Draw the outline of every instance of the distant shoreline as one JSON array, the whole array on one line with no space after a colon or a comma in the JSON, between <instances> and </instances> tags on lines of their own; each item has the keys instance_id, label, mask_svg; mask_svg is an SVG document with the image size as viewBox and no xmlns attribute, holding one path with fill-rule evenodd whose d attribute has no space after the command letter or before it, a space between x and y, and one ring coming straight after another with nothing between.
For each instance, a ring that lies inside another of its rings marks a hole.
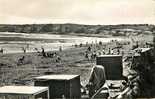
<instances>
[{"instance_id":1,"label":"distant shoreline","mask_svg":"<svg viewBox=\"0 0 155 99\"><path fill-rule=\"evenodd\" d=\"M70 34L72 35L87 36L85 35L90 36L104 37L113 36L127 36L129 34L142 34L144 33L149 34L153 31L155 30L155 25L147 24L128 24L110 25L89 25L77 24L73 24L67 23L69 24L26 24L18 25L0 24L0 32L7 32L24 33L37 33L41 34L42 33L46 33L63 35Z\"/></svg>"}]
</instances>

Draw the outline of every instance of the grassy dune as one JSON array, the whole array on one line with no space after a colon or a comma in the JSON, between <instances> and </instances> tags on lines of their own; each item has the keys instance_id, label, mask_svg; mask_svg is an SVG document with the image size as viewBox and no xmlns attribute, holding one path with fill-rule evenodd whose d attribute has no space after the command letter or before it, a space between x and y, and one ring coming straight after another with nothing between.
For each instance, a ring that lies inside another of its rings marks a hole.
<instances>
[{"instance_id":1,"label":"grassy dune","mask_svg":"<svg viewBox=\"0 0 155 99\"><path fill-rule=\"evenodd\" d=\"M80 48L77 48L66 50L63 51L58 53L62 58L62 59L61 63L57 63L55 62L55 58L47 58L40 56L38 56L38 53L29 53L23 54L25 53L15 54L1 54L0 57L0 73L1 78L0 83L2 85L7 85L20 81L22 81L18 83L25 84L31 84L30 81L34 79L32 78L40 75L51 74L80 74L82 83L86 84L91 68L93 62L94 64L94 61L91 63L84 58L84 51L87 49L84 47ZM17 65L18 59L22 57L23 56L25 56L25 59L23 64L21 65Z\"/></svg>"}]
</instances>

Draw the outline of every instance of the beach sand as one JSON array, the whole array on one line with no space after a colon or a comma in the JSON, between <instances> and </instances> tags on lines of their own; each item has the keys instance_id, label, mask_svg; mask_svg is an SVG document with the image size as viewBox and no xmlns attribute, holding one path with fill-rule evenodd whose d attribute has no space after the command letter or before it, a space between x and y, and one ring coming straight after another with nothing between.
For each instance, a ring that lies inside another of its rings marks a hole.
<instances>
[{"instance_id":1,"label":"beach sand","mask_svg":"<svg viewBox=\"0 0 155 99\"><path fill-rule=\"evenodd\" d=\"M50 58L46 57L38 56L38 53L32 52L34 53L27 53L5 54L1 54L0 57L0 66L1 64L0 70L0 74L1 78L0 83L2 85L8 85L18 82L16 83L27 84L31 84L33 77L40 76L38 75L53 74L79 74L81 77L81 82L85 85L87 82L89 75L91 69L93 64L96 61L89 61L84 57L84 53L86 49L87 48L83 47L81 48L77 48L65 50L61 52L58 53L62 60L61 63L59 63L55 62L55 58ZM23 64L19 65L17 65L18 59L22 57L22 56L26 56L25 57Z\"/></svg>"},{"instance_id":2,"label":"beach sand","mask_svg":"<svg viewBox=\"0 0 155 99\"><path fill-rule=\"evenodd\" d=\"M95 60L90 61L85 58L85 54L84 54L87 48L88 47L77 47L79 48L74 48L66 49L61 52L57 52L61 58L61 63L57 63L55 58L51 58L39 56L38 53L34 52L30 53L22 53L4 54L0 54L0 79L0 85L10 85L14 84L29 85L33 84L33 78L41 75L50 74L79 74L81 78L81 84L85 86L87 84L92 66L95 64ZM23 64L17 65L18 59L22 57L22 56L26 56L25 57ZM123 50L126 51L130 50L131 46L127 45L123 45ZM144 42L144 40L142 39L137 39L140 40ZM127 69L125 66L125 71L126 73ZM108 46L110 47L110 43Z\"/></svg>"}]
</instances>

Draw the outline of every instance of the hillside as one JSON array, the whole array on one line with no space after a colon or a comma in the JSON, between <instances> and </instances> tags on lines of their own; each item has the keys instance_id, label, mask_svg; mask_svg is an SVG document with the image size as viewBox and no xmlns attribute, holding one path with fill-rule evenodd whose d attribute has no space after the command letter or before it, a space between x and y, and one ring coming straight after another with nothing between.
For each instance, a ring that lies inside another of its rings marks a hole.
<instances>
[{"instance_id":1,"label":"hillside","mask_svg":"<svg viewBox=\"0 0 155 99\"><path fill-rule=\"evenodd\" d=\"M116 36L126 36L131 34L131 33L136 35L141 33L148 34L152 33L153 30L155 30L155 25L141 24L133 24L111 25L90 25L72 24L30 24L18 25L14 25L0 24L0 32L10 32L27 33L51 33L64 34L68 33L67 34L71 33L78 34L82 33L89 34L100 34Z\"/></svg>"}]
</instances>

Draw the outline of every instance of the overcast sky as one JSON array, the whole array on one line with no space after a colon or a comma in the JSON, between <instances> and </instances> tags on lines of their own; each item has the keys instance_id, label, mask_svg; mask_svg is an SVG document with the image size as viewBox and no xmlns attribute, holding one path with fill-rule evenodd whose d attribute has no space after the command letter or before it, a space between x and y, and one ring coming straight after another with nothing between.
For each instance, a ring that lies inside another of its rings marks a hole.
<instances>
[{"instance_id":1,"label":"overcast sky","mask_svg":"<svg viewBox=\"0 0 155 99\"><path fill-rule=\"evenodd\" d=\"M34 23L71 23L90 24L123 24L142 23L155 24L155 0L0 0L0 24L13 24Z\"/></svg>"}]
</instances>

